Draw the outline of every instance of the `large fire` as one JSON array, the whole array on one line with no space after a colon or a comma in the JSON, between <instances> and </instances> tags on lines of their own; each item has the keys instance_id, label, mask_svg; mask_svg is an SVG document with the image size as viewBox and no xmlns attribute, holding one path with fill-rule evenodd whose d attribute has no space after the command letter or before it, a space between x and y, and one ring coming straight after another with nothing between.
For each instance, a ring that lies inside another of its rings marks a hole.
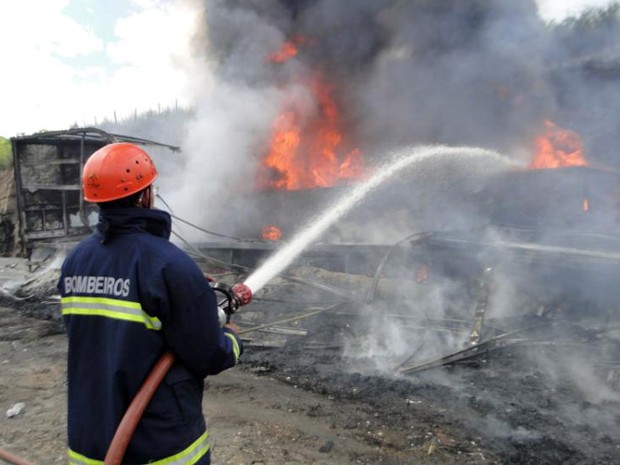
<instances>
[{"instance_id":1,"label":"large fire","mask_svg":"<svg viewBox=\"0 0 620 465\"><path fill-rule=\"evenodd\" d=\"M584 157L582 140L576 132L561 128L551 121L547 120L544 124L544 130L540 136L535 140L535 154L533 159L529 166L530 169L556 168L560 167L579 166L587 166L588 164Z\"/></svg>"},{"instance_id":2,"label":"large fire","mask_svg":"<svg viewBox=\"0 0 620 465\"><path fill-rule=\"evenodd\" d=\"M334 89L319 72L305 82L317 104L317 111L310 117L304 116L294 103L280 113L274 122L272 134L268 150L261 163L257 184L260 189L278 189L293 190L332 186L344 181L361 177L365 171L361 151L356 148L347 148L342 126L340 109L334 97ZM267 57L271 62L281 62L297 55L297 45L303 43L302 39L297 38L283 44L279 51Z\"/></svg>"}]
</instances>

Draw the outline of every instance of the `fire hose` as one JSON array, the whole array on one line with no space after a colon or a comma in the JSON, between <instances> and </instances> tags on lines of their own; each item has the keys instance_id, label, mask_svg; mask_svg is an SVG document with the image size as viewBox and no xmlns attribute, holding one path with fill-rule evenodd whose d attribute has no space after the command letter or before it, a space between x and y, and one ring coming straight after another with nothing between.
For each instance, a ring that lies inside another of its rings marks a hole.
<instances>
[{"instance_id":1,"label":"fire hose","mask_svg":"<svg viewBox=\"0 0 620 465\"><path fill-rule=\"evenodd\" d=\"M17 465L34 465L34 464L26 460L12 454L5 450L1 448L0 449L0 460L4 460L6 462L10 464Z\"/></svg>"},{"instance_id":2,"label":"fire hose","mask_svg":"<svg viewBox=\"0 0 620 465\"><path fill-rule=\"evenodd\" d=\"M132 401L128 409L122 419L116 431L104 460L104 465L120 465L124 456L126 450L145 409L163 379L174 363L176 357L170 352L166 352L156 363L143 384Z\"/></svg>"}]
</instances>

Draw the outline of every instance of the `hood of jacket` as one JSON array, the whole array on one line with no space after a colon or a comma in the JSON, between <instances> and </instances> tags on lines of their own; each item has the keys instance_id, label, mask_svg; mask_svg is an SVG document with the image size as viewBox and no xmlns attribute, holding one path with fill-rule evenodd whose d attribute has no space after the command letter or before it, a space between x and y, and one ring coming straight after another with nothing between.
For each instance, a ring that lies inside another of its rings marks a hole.
<instances>
[{"instance_id":1,"label":"hood of jacket","mask_svg":"<svg viewBox=\"0 0 620 465\"><path fill-rule=\"evenodd\" d=\"M147 233L167 239L169 239L171 232L171 217L167 212L155 209L133 208L124 208L120 209L100 210L99 221L96 228L96 234L100 236L101 242L104 242L111 237L115 235L142 233Z\"/></svg>"}]
</instances>

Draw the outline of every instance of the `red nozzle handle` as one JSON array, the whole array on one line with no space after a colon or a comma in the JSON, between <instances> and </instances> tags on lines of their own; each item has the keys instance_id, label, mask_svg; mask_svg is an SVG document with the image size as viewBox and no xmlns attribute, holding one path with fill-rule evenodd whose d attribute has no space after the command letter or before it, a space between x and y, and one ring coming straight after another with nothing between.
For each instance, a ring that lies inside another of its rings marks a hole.
<instances>
[{"instance_id":1,"label":"red nozzle handle","mask_svg":"<svg viewBox=\"0 0 620 465\"><path fill-rule=\"evenodd\" d=\"M246 285L242 283L239 283L232 286L231 291L234 296L238 302L239 306L244 306L251 302L253 297L251 289Z\"/></svg>"}]
</instances>

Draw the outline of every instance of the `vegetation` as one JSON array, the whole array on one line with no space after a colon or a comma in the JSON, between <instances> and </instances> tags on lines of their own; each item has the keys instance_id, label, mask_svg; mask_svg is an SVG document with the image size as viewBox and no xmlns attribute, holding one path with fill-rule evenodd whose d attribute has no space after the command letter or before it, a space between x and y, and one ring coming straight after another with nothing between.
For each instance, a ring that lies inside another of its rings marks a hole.
<instances>
[{"instance_id":1,"label":"vegetation","mask_svg":"<svg viewBox=\"0 0 620 465\"><path fill-rule=\"evenodd\" d=\"M12 164L12 146L10 140L2 137L0 137L0 169L4 169L10 167Z\"/></svg>"}]
</instances>

